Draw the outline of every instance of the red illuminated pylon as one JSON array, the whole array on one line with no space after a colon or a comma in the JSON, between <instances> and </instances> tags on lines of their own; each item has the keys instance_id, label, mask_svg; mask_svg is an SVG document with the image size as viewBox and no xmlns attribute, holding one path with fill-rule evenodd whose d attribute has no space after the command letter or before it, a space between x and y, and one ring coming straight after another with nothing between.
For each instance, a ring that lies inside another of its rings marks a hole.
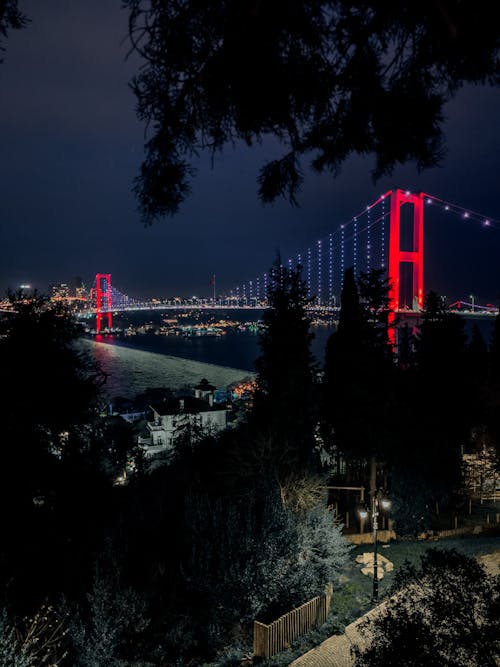
<instances>
[{"instance_id":1,"label":"red illuminated pylon","mask_svg":"<svg viewBox=\"0 0 500 667\"><path fill-rule=\"evenodd\" d=\"M389 277L389 305L390 309L389 324L394 325L395 314L401 307L401 265L406 262L412 265L412 272L411 298L412 310L421 310L423 306L424 292L423 267L424 261L424 193L415 194L399 189L394 189L391 193L388 279ZM413 229L412 250L401 250L401 208L406 205L413 205ZM394 326L389 329L389 337L392 344L396 344L396 334Z\"/></svg>"},{"instance_id":2,"label":"red illuminated pylon","mask_svg":"<svg viewBox=\"0 0 500 667\"><path fill-rule=\"evenodd\" d=\"M388 276L390 284L389 296L391 311L398 311L401 306L401 264L406 263L412 265L412 277L411 296L412 310L419 310L423 308L424 290L423 274L424 252L424 193L414 194L397 189L392 191L391 196ZM413 205L413 241L411 250L401 250L401 208L406 205Z\"/></svg>"},{"instance_id":3,"label":"red illuminated pylon","mask_svg":"<svg viewBox=\"0 0 500 667\"><path fill-rule=\"evenodd\" d=\"M102 320L104 314L107 319L107 328L112 329L112 308L111 287L110 274L97 273L96 276L96 329L97 333L100 333L102 326ZM104 281L104 289L102 289L102 281Z\"/></svg>"}]
</instances>

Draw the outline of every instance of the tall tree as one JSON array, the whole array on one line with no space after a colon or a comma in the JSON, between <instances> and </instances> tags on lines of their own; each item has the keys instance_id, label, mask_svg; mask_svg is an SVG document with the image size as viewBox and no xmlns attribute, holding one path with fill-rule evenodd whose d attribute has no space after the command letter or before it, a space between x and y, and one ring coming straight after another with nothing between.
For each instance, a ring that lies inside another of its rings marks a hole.
<instances>
[{"instance_id":1,"label":"tall tree","mask_svg":"<svg viewBox=\"0 0 500 667\"><path fill-rule=\"evenodd\" d=\"M459 375L463 372L460 366L464 361L464 356L467 339L464 328L465 324L463 318L448 311L443 299L435 292L431 291L426 296L422 316L422 320L416 340L416 353L418 366L422 374L434 376L438 380L448 382L449 374Z\"/></svg>"},{"instance_id":2,"label":"tall tree","mask_svg":"<svg viewBox=\"0 0 500 667\"><path fill-rule=\"evenodd\" d=\"M310 331L310 320L305 309L308 303L306 287L301 275L301 266L294 269L282 266L279 257L271 270L268 294L268 307L263 316L263 326L259 341L261 353L256 362L257 375L257 389L254 397L253 424L272 433L279 447L289 449L290 459L303 463L310 459L314 441L314 433L316 424L314 386L315 366L310 346L313 335Z\"/></svg>"},{"instance_id":3,"label":"tall tree","mask_svg":"<svg viewBox=\"0 0 500 667\"><path fill-rule=\"evenodd\" d=\"M430 0L423 11L420 5L393 1L358 3L335 0L219 0L212 3L123 0L130 13L130 35L132 46L146 62L132 84L138 100L138 117L154 129L146 145L146 156L135 186L144 221L149 224L161 216L174 214L190 192L190 180L194 173L191 160L202 148L216 152L237 141L250 145L271 134L284 146L283 156L264 165L259 176L259 195L265 203L284 195L294 204L303 179L301 158L312 156L314 170L338 173L343 163L352 154L376 156L375 177L390 172L394 166L413 159L420 168L437 165L442 153L442 107L465 82L499 83L499 39L494 2L465 0Z\"/></svg>"},{"instance_id":4,"label":"tall tree","mask_svg":"<svg viewBox=\"0 0 500 667\"><path fill-rule=\"evenodd\" d=\"M76 344L82 328L64 309L35 294L29 299L12 297L13 310L0 318L0 364L5 391L2 396L4 411L2 449L3 476L0 486L0 514L4 539L0 545L0 564L5 581L9 581L7 594L18 610L26 611L25 605L33 605L43 601L47 595L65 593L81 584L80 572L99 538L108 509L107 498L109 484L92 461L90 449L102 449L103 445L99 427L99 392L102 376L91 360ZM65 566L71 561L73 571Z\"/></svg>"},{"instance_id":5,"label":"tall tree","mask_svg":"<svg viewBox=\"0 0 500 667\"><path fill-rule=\"evenodd\" d=\"M460 484L461 447L468 437L475 415L472 386L467 369L465 322L461 317L448 311L439 295L431 291L426 297L421 322L415 343L417 371L414 381L412 394L409 398L410 411L407 418L412 427L406 438L406 447L401 450L402 460L414 467L416 473L421 471L435 492L447 494Z\"/></svg>"},{"instance_id":6,"label":"tall tree","mask_svg":"<svg viewBox=\"0 0 500 667\"><path fill-rule=\"evenodd\" d=\"M0 361L5 386L9 388L4 397L5 420L3 426L7 444L2 454L12 465L14 491L24 489L33 496L41 492L46 481L42 471L61 456L66 445L71 439L73 446L85 439L87 427L94 423L99 413L99 390L104 378L94 363L75 343L81 333L81 328L62 306L50 304L45 297L35 294L28 299L11 294L12 312L0 319ZM20 488L14 481L16 469L24 481Z\"/></svg>"},{"instance_id":7,"label":"tall tree","mask_svg":"<svg viewBox=\"0 0 500 667\"><path fill-rule=\"evenodd\" d=\"M362 273L358 280L360 301L366 317L367 327L366 344L371 346L371 352L379 357L379 361L382 365L387 362L392 362L392 349L389 338L389 281L383 269L372 269L366 273Z\"/></svg>"},{"instance_id":8,"label":"tall tree","mask_svg":"<svg viewBox=\"0 0 500 667\"><path fill-rule=\"evenodd\" d=\"M359 292L352 268L346 270L341 298L341 308L338 327L327 343L325 366L323 420L333 432L335 447L353 461L361 462L370 458L384 458L391 440L391 414L394 366L388 338L387 305L387 282L378 271L362 276L359 282Z\"/></svg>"}]
</instances>

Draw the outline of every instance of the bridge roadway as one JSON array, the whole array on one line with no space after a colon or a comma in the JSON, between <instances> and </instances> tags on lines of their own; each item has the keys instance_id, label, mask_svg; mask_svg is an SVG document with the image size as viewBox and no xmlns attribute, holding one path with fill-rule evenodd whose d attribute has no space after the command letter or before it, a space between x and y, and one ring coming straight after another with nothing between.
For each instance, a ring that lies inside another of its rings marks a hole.
<instances>
[{"instance_id":1,"label":"bridge roadway","mask_svg":"<svg viewBox=\"0 0 500 667\"><path fill-rule=\"evenodd\" d=\"M255 311L262 311L266 306L237 305L215 304L180 305L158 304L142 304L114 307L109 311L104 309L100 311L103 314L109 312L115 313L122 312L130 312L160 310L185 311L189 310L212 311L242 310ZM456 309L448 311L463 316L469 319L481 319L495 317L499 314L499 310L489 310L488 311L476 310L474 312L461 309ZM338 307L328 308L324 306L312 306L307 309L311 312L336 315L341 310ZM419 318L420 312L407 310L401 310L396 313L399 317ZM82 311L76 313L76 317L87 318L95 317L97 313L96 308Z\"/></svg>"},{"instance_id":2,"label":"bridge roadway","mask_svg":"<svg viewBox=\"0 0 500 667\"><path fill-rule=\"evenodd\" d=\"M104 309L100 313L113 312L111 313L124 312L151 311L152 310L171 310L175 311L198 310L208 311L229 310L247 310L256 311L266 309L262 306L258 306L240 305L236 306L232 305L179 305L157 304L139 304L137 305L113 307L110 312ZM76 313L77 317L87 318L94 317L98 313L94 308L89 310L81 311Z\"/></svg>"}]
</instances>

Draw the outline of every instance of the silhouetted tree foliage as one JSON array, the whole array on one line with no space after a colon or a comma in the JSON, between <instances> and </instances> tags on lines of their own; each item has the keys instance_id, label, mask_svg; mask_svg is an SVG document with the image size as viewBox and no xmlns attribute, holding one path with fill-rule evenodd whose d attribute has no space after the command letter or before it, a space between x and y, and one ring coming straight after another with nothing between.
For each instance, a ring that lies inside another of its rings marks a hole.
<instances>
[{"instance_id":1,"label":"silhouetted tree foliage","mask_svg":"<svg viewBox=\"0 0 500 667\"><path fill-rule=\"evenodd\" d=\"M97 565L91 589L81 607L72 613L71 620L68 626L68 635L71 663L76 667L94 667L98 665L105 665L111 667L121 667L126 664L132 665L130 658L138 652L138 639L147 626L149 621L145 618L145 603L137 593L121 584L119 574L108 567L102 569L102 562Z\"/></svg>"},{"instance_id":2,"label":"silhouetted tree foliage","mask_svg":"<svg viewBox=\"0 0 500 667\"><path fill-rule=\"evenodd\" d=\"M224 462L228 449L218 447L215 437L206 442L201 441L188 457L181 458L122 489L125 501L114 529L114 548L123 563L124 583L144 596L151 622L147 630L148 647L158 647L163 660L176 658L182 664L202 664L236 635L246 636L255 615L268 619L279 615L323 590L324 586L331 578L335 579L347 556L349 548L333 515L324 504L324 495L313 505L294 511L282 501L282 492L269 465L244 485L223 485L213 478ZM252 440L244 442L251 447Z\"/></svg>"},{"instance_id":3,"label":"silhouetted tree foliage","mask_svg":"<svg viewBox=\"0 0 500 667\"><path fill-rule=\"evenodd\" d=\"M7 39L9 30L16 29L20 29L26 26L28 19L18 8L18 0L0 0L0 65L3 61L3 54L5 51L4 41Z\"/></svg>"},{"instance_id":4,"label":"silhouetted tree foliage","mask_svg":"<svg viewBox=\"0 0 500 667\"><path fill-rule=\"evenodd\" d=\"M456 314L450 313L439 295L431 291L426 297L420 325L412 338L408 362L399 364L397 379L398 404L393 419L393 428L400 433L399 444L393 451L394 518L398 534L415 534L429 527L431 514L437 500L441 506L453 501L462 486L462 453L469 445L474 428L486 428L493 437L498 421L494 392L488 384L488 351L478 326L473 326L469 340L465 330L465 320ZM406 507L406 501L414 494L413 509Z\"/></svg>"},{"instance_id":5,"label":"silhouetted tree foliage","mask_svg":"<svg viewBox=\"0 0 500 667\"><path fill-rule=\"evenodd\" d=\"M391 518L394 523L394 529L399 537L415 537L420 533L430 530L431 512L434 508L433 503L435 495L435 489L429 485L426 479L425 470L416 470L410 465L404 467L404 462L398 461L392 467L391 472L390 495L392 503L391 510Z\"/></svg>"},{"instance_id":6,"label":"silhouetted tree foliage","mask_svg":"<svg viewBox=\"0 0 500 667\"><path fill-rule=\"evenodd\" d=\"M33 657L23 645L14 626L10 622L5 609L3 609L0 619L0 667L35 667L35 663Z\"/></svg>"},{"instance_id":7,"label":"silhouetted tree foliage","mask_svg":"<svg viewBox=\"0 0 500 667\"><path fill-rule=\"evenodd\" d=\"M311 157L314 170L338 173L349 154L376 155L375 178L389 172L398 164L414 159L419 168L437 165L442 153L442 107L465 82L497 84L499 79L498 34L494 4L484 1L431 0L423 7L414 3L386 2L353 3L336 0L221 0L207 4L196 0L181 2L123 0L129 14L131 46L144 58L144 66L131 84L138 100L137 115L154 130L146 144L146 155L135 188L144 222L149 224L161 216L174 214L190 192L191 160L202 148L215 152L239 140L251 146L270 134L284 146L283 156L264 165L259 174L259 195L265 203L284 195L294 204L303 179L301 158Z\"/></svg>"},{"instance_id":8,"label":"silhouetted tree foliage","mask_svg":"<svg viewBox=\"0 0 500 667\"><path fill-rule=\"evenodd\" d=\"M495 320L493 332L489 349L490 355L490 382L495 387L500 388L500 313L496 316Z\"/></svg>"},{"instance_id":9,"label":"silhouetted tree foliage","mask_svg":"<svg viewBox=\"0 0 500 667\"><path fill-rule=\"evenodd\" d=\"M498 422L492 392L487 386L487 349L478 329L474 328L468 344L463 319L447 310L442 299L432 292L427 295L420 325L415 336L404 326L398 329L398 364L394 361L388 340L387 305L387 284L376 271L355 281L353 270L349 269L345 274L338 327L326 345L323 418L325 436L347 463L347 475L366 483L366 463L372 459L371 487L380 483L373 471L374 461L385 463L392 489L396 530L401 535L413 535L429 527L435 502L448 503L461 486L461 450L468 442L473 425L487 421L490 433L496 433Z\"/></svg>"},{"instance_id":10,"label":"silhouetted tree foliage","mask_svg":"<svg viewBox=\"0 0 500 667\"><path fill-rule=\"evenodd\" d=\"M472 328L471 336L466 353L469 368L467 370L471 378L476 384L481 385L485 383L488 375L488 347L478 325L474 324Z\"/></svg>"},{"instance_id":11,"label":"silhouetted tree foliage","mask_svg":"<svg viewBox=\"0 0 500 667\"><path fill-rule=\"evenodd\" d=\"M496 448L497 456L500 460L500 315L496 316L491 339L488 351L489 364L488 371L487 396L487 413L486 421L490 435Z\"/></svg>"},{"instance_id":12,"label":"silhouetted tree foliage","mask_svg":"<svg viewBox=\"0 0 500 667\"><path fill-rule=\"evenodd\" d=\"M459 486L461 479L461 447L466 441L477 415L473 389L467 364L465 324L463 319L447 310L442 299L433 291L426 296L422 317L415 343L417 370L412 387L407 385L407 404L411 407L402 454L408 464L415 467L416 472L425 472L425 477L436 492L448 493Z\"/></svg>"},{"instance_id":13,"label":"silhouetted tree foliage","mask_svg":"<svg viewBox=\"0 0 500 667\"><path fill-rule=\"evenodd\" d=\"M474 322L465 352L465 366L464 371L467 375L468 391L468 397L470 401L469 410L473 413L476 423L483 423L487 418L490 401L491 391L488 385L489 367L489 355L488 348L481 331L478 325Z\"/></svg>"},{"instance_id":14,"label":"silhouetted tree foliage","mask_svg":"<svg viewBox=\"0 0 500 667\"><path fill-rule=\"evenodd\" d=\"M28 299L10 294L13 311L0 319L0 356L4 381L8 390L4 398L5 415L4 430L8 438L23 443L23 458L30 459L33 455L35 466L40 456L62 450L64 443L70 435L84 435L84 428L96 419L99 409L99 391L105 378L88 356L74 345L83 331L63 306L49 303L46 297L36 294Z\"/></svg>"},{"instance_id":15,"label":"silhouetted tree foliage","mask_svg":"<svg viewBox=\"0 0 500 667\"><path fill-rule=\"evenodd\" d=\"M0 361L5 385L8 389L3 398L5 413L3 428L6 441L10 443L3 455L12 467L12 475L21 465L23 482L22 488L33 496L43 492L44 472L56 459L55 454L61 456L69 439L75 449L87 440L89 425L95 424L99 411L99 391L104 379L97 367L84 352L74 346L82 329L62 306L49 304L45 297L35 294L31 299L25 299L11 295L14 311L0 319Z\"/></svg>"},{"instance_id":16,"label":"silhouetted tree foliage","mask_svg":"<svg viewBox=\"0 0 500 667\"><path fill-rule=\"evenodd\" d=\"M326 350L324 392L323 419L333 436L333 441L336 448L354 460L369 457L385 457L393 437L391 417L392 413L394 385L394 365L388 337L387 281L382 277L381 272L375 270L361 277L357 284L352 267L346 270L341 298L341 308L338 327L328 341Z\"/></svg>"},{"instance_id":17,"label":"silhouetted tree foliage","mask_svg":"<svg viewBox=\"0 0 500 667\"><path fill-rule=\"evenodd\" d=\"M63 663L67 655L65 648L66 620L54 607L44 604L33 615L20 620L14 625L6 610L2 610L0 618L0 667L54 667Z\"/></svg>"},{"instance_id":18,"label":"silhouetted tree foliage","mask_svg":"<svg viewBox=\"0 0 500 667\"><path fill-rule=\"evenodd\" d=\"M278 257L269 274L268 301L269 305L263 315L259 342L261 353L255 364L258 375L251 422L257 429L273 434L278 458L286 448L290 464L303 464L311 461L316 420L315 409L315 389L314 382L315 366L310 346L313 335L310 331L310 320L305 309L308 303L306 287L301 275L301 266L294 269L282 266Z\"/></svg>"},{"instance_id":19,"label":"silhouetted tree foliage","mask_svg":"<svg viewBox=\"0 0 500 667\"><path fill-rule=\"evenodd\" d=\"M196 623L200 627L219 626L218 633L222 635L235 624L252 622L256 617L270 621L292 608L323 592L327 582L337 579L340 568L347 562L349 547L331 513L323 503L300 513L294 513L282 504L276 483L269 480L269 476L250 492L238 497L221 499L212 503L205 497L196 496L189 499L187 505L187 522L191 535L191 549L184 567L187 589L204 621Z\"/></svg>"},{"instance_id":20,"label":"silhouetted tree foliage","mask_svg":"<svg viewBox=\"0 0 500 667\"><path fill-rule=\"evenodd\" d=\"M432 291L426 295L422 316L422 320L416 340L416 360L420 370L423 375L448 382L449 375L458 376L464 376L462 364L464 363L464 355L467 338L464 329L465 324L463 318L448 311L443 299L436 293Z\"/></svg>"},{"instance_id":21,"label":"silhouetted tree foliage","mask_svg":"<svg viewBox=\"0 0 500 667\"><path fill-rule=\"evenodd\" d=\"M104 378L94 363L76 343L82 329L63 308L49 304L44 297L36 294L28 299L11 295L14 310L0 318L0 363L5 390L3 394L2 482L0 486L0 512L3 534L0 550L0 570L2 578L9 583L5 593L15 611L30 611L48 597L64 592L70 598L86 584L86 570L93 562L93 553L100 541L109 510L110 478L103 472L104 460L109 453L101 426L99 412L99 392Z\"/></svg>"},{"instance_id":22,"label":"silhouetted tree foliage","mask_svg":"<svg viewBox=\"0 0 500 667\"><path fill-rule=\"evenodd\" d=\"M400 326L397 332L397 362L400 369L407 370L414 364L414 337L410 328L407 323Z\"/></svg>"},{"instance_id":23,"label":"silhouetted tree foliage","mask_svg":"<svg viewBox=\"0 0 500 667\"><path fill-rule=\"evenodd\" d=\"M120 416L113 416L102 419L100 428L102 432L99 439L100 445L97 449L96 455L100 466L109 476L114 478L125 472L129 464L133 464L135 469L142 471L146 468L146 463L143 450L137 445L137 434L133 425L128 422Z\"/></svg>"},{"instance_id":24,"label":"silhouetted tree foliage","mask_svg":"<svg viewBox=\"0 0 500 667\"><path fill-rule=\"evenodd\" d=\"M399 590L376 615L364 623L361 630L366 639L366 646L354 649L355 667L373 667L383 665L404 665L408 667L484 667L497 665L500 652L499 633L500 577L489 577L475 559L463 555L454 550L432 550L425 552L420 570L408 566L398 577Z\"/></svg>"}]
</instances>

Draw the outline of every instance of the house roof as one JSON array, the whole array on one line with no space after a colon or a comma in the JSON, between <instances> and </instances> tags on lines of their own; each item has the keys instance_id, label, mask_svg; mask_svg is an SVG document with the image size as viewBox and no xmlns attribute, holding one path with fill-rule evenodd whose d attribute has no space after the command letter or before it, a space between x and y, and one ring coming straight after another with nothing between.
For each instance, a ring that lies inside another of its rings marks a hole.
<instances>
[{"instance_id":1,"label":"house roof","mask_svg":"<svg viewBox=\"0 0 500 667\"><path fill-rule=\"evenodd\" d=\"M206 378L203 378L194 388L198 390L205 391L215 391L216 387L210 384Z\"/></svg>"},{"instance_id":2,"label":"house roof","mask_svg":"<svg viewBox=\"0 0 500 667\"><path fill-rule=\"evenodd\" d=\"M227 409L225 405L210 406L207 401L190 396L183 396L158 403L151 404L151 407L155 412L161 416L171 415L184 413L187 414L196 414L204 412L212 412L225 410ZM183 409L181 409L181 401L184 401L183 405Z\"/></svg>"}]
</instances>

